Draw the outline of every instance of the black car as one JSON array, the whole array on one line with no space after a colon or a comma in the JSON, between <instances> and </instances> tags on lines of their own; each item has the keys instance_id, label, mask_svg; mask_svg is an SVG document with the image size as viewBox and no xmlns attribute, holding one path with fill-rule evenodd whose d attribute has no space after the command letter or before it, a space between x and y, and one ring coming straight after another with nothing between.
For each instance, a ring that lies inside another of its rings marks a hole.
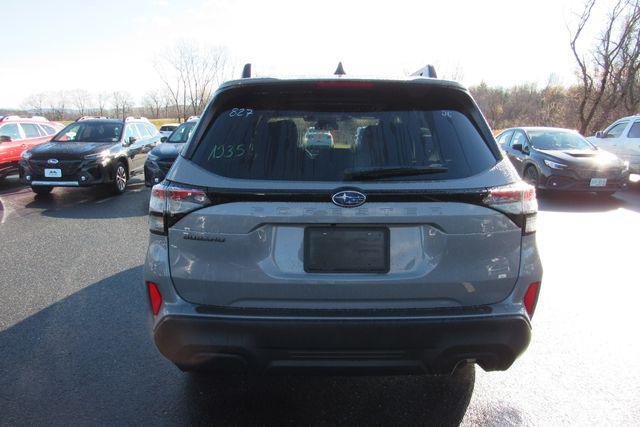
<instances>
[{"instance_id":1,"label":"black car","mask_svg":"<svg viewBox=\"0 0 640 427\"><path fill-rule=\"evenodd\" d=\"M508 128L495 137L520 175L528 182L541 190L583 191L609 195L626 186L628 181L629 169L628 164L609 152L599 149L578 133L567 129L542 127Z\"/></svg>"},{"instance_id":2,"label":"black car","mask_svg":"<svg viewBox=\"0 0 640 427\"><path fill-rule=\"evenodd\" d=\"M131 117L124 120L97 118L83 118L66 126L49 142L30 149L23 153L19 166L19 172L22 182L30 186L36 194L47 194L55 187L73 187L108 186L117 194L123 193L131 176L142 172L147 153L153 149L160 140L160 135L155 126L145 119Z\"/></svg>"},{"instance_id":3,"label":"black car","mask_svg":"<svg viewBox=\"0 0 640 427\"><path fill-rule=\"evenodd\" d=\"M188 140L197 123L198 117L190 119L176 128L168 138L164 137L160 140L164 143L159 145L150 152L145 163L144 169L145 183L146 186L152 186L162 181L178 156L184 145Z\"/></svg>"}]
</instances>

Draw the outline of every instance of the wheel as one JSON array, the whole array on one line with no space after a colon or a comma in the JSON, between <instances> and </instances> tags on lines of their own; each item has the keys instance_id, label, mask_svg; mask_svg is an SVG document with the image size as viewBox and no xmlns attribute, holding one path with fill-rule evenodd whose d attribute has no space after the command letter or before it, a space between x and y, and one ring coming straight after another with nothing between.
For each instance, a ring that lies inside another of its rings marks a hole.
<instances>
[{"instance_id":1,"label":"wheel","mask_svg":"<svg viewBox=\"0 0 640 427\"><path fill-rule=\"evenodd\" d=\"M115 173L115 179L112 187L114 194L121 194L125 192L128 181L128 173L126 168L123 162L119 162L116 166Z\"/></svg>"},{"instance_id":2,"label":"wheel","mask_svg":"<svg viewBox=\"0 0 640 427\"><path fill-rule=\"evenodd\" d=\"M530 166L525 169L524 174L524 181L530 184L536 188L538 187L538 182L539 176L537 171L534 166Z\"/></svg>"},{"instance_id":3,"label":"wheel","mask_svg":"<svg viewBox=\"0 0 640 427\"><path fill-rule=\"evenodd\" d=\"M53 189L53 187L49 186L37 186L35 187L31 187L32 191L37 195L46 195L50 193Z\"/></svg>"}]
</instances>

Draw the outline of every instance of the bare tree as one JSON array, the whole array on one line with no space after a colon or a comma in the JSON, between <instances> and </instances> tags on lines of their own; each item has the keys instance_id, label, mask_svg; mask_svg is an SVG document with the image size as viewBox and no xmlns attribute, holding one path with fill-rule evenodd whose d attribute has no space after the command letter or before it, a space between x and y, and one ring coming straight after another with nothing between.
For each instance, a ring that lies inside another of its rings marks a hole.
<instances>
[{"instance_id":1,"label":"bare tree","mask_svg":"<svg viewBox=\"0 0 640 427\"><path fill-rule=\"evenodd\" d=\"M640 0L617 0L609 13L603 30L597 41L596 47L586 51L580 50L579 43L592 16L596 0L587 0L583 10L578 19L577 27L571 35L570 45L577 63L581 89L579 93L578 112L579 131L584 134L601 126L610 119L609 115L619 107L626 104L632 109L638 106L637 88L640 50Z\"/></svg>"},{"instance_id":2,"label":"bare tree","mask_svg":"<svg viewBox=\"0 0 640 427\"><path fill-rule=\"evenodd\" d=\"M125 119L131 110L133 106L133 102L131 96L128 92L122 91L114 91L111 98L112 105L114 112L114 116L120 118Z\"/></svg>"},{"instance_id":3,"label":"bare tree","mask_svg":"<svg viewBox=\"0 0 640 427\"><path fill-rule=\"evenodd\" d=\"M161 90L153 89L154 90L147 91L143 99L143 104L146 110L151 113L151 117L155 118L159 118L160 116L163 105L163 98Z\"/></svg>"},{"instance_id":4,"label":"bare tree","mask_svg":"<svg viewBox=\"0 0 640 427\"><path fill-rule=\"evenodd\" d=\"M97 94L96 99L96 111L99 116L103 116L107 115L107 106L110 102L111 100L111 96L109 93L105 92L101 92Z\"/></svg>"},{"instance_id":5,"label":"bare tree","mask_svg":"<svg viewBox=\"0 0 640 427\"><path fill-rule=\"evenodd\" d=\"M231 69L225 49L183 41L174 46L168 53L155 61L155 67L169 94L180 118L186 120L188 116L200 114L211 96L214 89L226 78Z\"/></svg>"},{"instance_id":6,"label":"bare tree","mask_svg":"<svg viewBox=\"0 0 640 427\"><path fill-rule=\"evenodd\" d=\"M54 120L62 120L66 117L69 97L67 91L55 91L51 92L46 92L46 105L49 112L50 117Z\"/></svg>"},{"instance_id":7,"label":"bare tree","mask_svg":"<svg viewBox=\"0 0 640 427\"><path fill-rule=\"evenodd\" d=\"M74 107L79 115L82 116L86 115L90 106L92 102L92 97L90 93L86 90L82 89L77 89L70 92L69 94L71 102Z\"/></svg>"},{"instance_id":8,"label":"bare tree","mask_svg":"<svg viewBox=\"0 0 640 427\"><path fill-rule=\"evenodd\" d=\"M45 106L47 103L47 95L43 92L33 94L27 97L22 104L22 108L29 111L34 114L41 116L45 116Z\"/></svg>"}]
</instances>

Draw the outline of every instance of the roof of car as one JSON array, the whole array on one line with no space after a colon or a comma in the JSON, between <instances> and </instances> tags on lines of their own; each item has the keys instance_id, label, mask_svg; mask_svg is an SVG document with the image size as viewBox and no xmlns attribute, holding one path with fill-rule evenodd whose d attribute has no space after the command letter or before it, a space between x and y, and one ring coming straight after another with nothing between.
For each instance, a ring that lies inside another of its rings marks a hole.
<instances>
[{"instance_id":1,"label":"roof of car","mask_svg":"<svg viewBox=\"0 0 640 427\"><path fill-rule=\"evenodd\" d=\"M633 115L629 116L621 117L614 122L618 122L624 120L629 120L636 119L640 118L640 115Z\"/></svg>"},{"instance_id":2,"label":"roof of car","mask_svg":"<svg viewBox=\"0 0 640 427\"><path fill-rule=\"evenodd\" d=\"M453 89L466 90L464 86L457 82L448 80L416 76L404 76L396 78L380 78L332 76L328 77L314 77L292 78L277 78L267 77L245 78L228 81L219 86L219 90L229 89L227 88L255 85L262 86L286 84L286 83L299 84L319 82L342 82L342 84L355 83L361 82L376 83L388 85L395 84L407 84L428 85L453 88Z\"/></svg>"},{"instance_id":3,"label":"roof of car","mask_svg":"<svg viewBox=\"0 0 640 427\"><path fill-rule=\"evenodd\" d=\"M23 117L15 115L0 115L0 122L15 122L38 123L44 123L42 124L52 123L44 117L39 116L27 117Z\"/></svg>"},{"instance_id":4,"label":"roof of car","mask_svg":"<svg viewBox=\"0 0 640 427\"><path fill-rule=\"evenodd\" d=\"M507 131L518 129L521 129L527 132L536 130L539 131L558 131L577 132L576 130L572 129L556 127L533 126L519 126L515 127L512 127L504 129L499 132L499 134L501 134Z\"/></svg>"},{"instance_id":5,"label":"roof of car","mask_svg":"<svg viewBox=\"0 0 640 427\"><path fill-rule=\"evenodd\" d=\"M532 131L536 130L541 131L559 131L578 132L574 129L562 128L558 127L554 127L534 126L529 126L525 127L520 128L526 131Z\"/></svg>"},{"instance_id":6,"label":"roof of car","mask_svg":"<svg viewBox=\"0 0 640 427\"><path fill-rule=\"evenodd\" d=\"M151 123L145 118L137 118L129 117L124 120L123 119L102 117L82 117L75 121L78 122L103 123L105 122L110 123L118 123L122 124L127 123Z\"/></svg>"},{"instance_id":7,"label":"roof of car","mask_svg":"<svg viewBox=\"0 0 640 427\"><path fill-rule=\"evenodd\" d=\"M125 122L121 119L109 118L87 118L85 119L79 120L83 122L94 123L105 123L103 122L112 123L118 123L122 124Z\"/></svg>"}]
</instances>

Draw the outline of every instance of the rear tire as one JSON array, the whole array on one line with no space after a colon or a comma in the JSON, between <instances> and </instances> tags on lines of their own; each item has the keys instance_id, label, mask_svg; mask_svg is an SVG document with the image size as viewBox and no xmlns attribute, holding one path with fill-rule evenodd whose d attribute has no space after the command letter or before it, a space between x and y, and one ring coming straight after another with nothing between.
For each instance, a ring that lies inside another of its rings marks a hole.
<instances>
[{"instance_id":1,"label":"rear tire","mask_svg":"<svg viewBox=\"0 0 640 427\"><path fill-rule=\"evenodd\" d=\"M126 191L126 187L127 187L129 175L127 169L125 165L121 160L116 164L114 175L115 173L114 181L111 188L112 188L113 193L117 195L122 194Z\"/></svg>"},{"instance_id":2,"label":"rear tire","mask_svg":"<svg viewBox=\"0 0 640 427\"><path fill-rule=\"evenodd\" d=\"M37 186L35 187L31 187L32 191L37 195L46 195L50 194L53 189L53 187L49 186Z\"/></svg>"}]
</instances>

